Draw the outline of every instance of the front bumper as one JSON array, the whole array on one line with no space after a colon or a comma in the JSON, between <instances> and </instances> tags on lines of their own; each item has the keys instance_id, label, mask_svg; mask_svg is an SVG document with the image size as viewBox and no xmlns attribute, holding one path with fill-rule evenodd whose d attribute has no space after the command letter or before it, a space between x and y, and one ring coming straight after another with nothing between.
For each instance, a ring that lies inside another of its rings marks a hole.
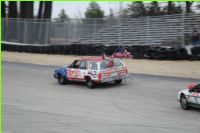
<instances>
[{"instance_id":1,"label":"front bumper","mask_svg":"<svg viewBox=\"0 0 200 133\"><path fill-rule=\"evenodd\" d=\"M57 79L58 79L58 77L56 73L54 73L53 77Z\"/></svg>"},{"instance_id":2,"label":"front bumper","mask_svg":"<svg viewBox=\"0 0 200 133\"><path fill-rule=\"evenodd\" d=\"M181 92L178 92L177 97L178 102L180 102L180 98Z\"/></svg>"}]
</instances>

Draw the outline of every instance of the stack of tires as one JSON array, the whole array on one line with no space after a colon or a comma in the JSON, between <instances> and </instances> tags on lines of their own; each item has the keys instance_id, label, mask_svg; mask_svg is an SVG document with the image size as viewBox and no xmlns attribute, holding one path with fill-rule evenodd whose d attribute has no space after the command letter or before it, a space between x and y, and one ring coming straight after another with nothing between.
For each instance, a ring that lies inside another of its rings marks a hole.
<instances>
[{"instance_id":1,"label":"stack of tires","mask_svg":"<svg viewBox=\"0 0 200 133\"><path fill-rule=\"evenodd\" d=\"M188 59L188 55L186 49L184 48L166 47L168 46L153 46L151 47L150 47L146 50L145 55L146 58L149 59L164 60L175 60L184 59Z\"/></svg>"},{"instance_id":2,"label":"stack of tires","mask_svg":"<svg viewBox=\"0 0 200 133\"><path fill-rule=\"evenodd\" d=\"M196 46L192 48L191 47L191 52L192 54L190 58L192 60L200 60L200 46Z\"/></svg>"},{"instance_id":3,"label":"stack of tires","mask_svg":"<svg viewBox=\"0 0 200 133\"><path fill-rule=\"evenodd\" d=\"M149 48L149 46L145 46L141 45L143 46L139 45L133 45L130 49L130 51L134 57L134 58L139 59L144 59L145 57L146 52Z\"/></svg>"},{"instance_id":4,"label":"stack of tires","mask_svg":"<svg viewBox=\"0 0 200 133\"><path fill-rule=\"evenodd\" d=\"M105 54L108 55L112 55L115 51L118 47L119 49L119 46L107 45L105 47Z\"/></svg>"},{"instance_id":5,"label":"stack of tires","mask_svg":"<svg viewBox=\"0 0 200 133\"><path fill-rule=\"evenodd\" d=\"M75 55L99 55L103 53L106 53L106 55L112 55L119 46L115 45L109 45L95 44L91 45L87 44L81 44L61 45L47 45L43 46L35 45L26 45L6 44L2 43L2 50L4 51L8 51L25 52L32 53L53 54L59 54L70 55L68 54ZM125 46L126 49L133 55L135 59L142 59L146 58L146 59L167 60L182 60L187 59L196 60L200 60L200 46L196 46L191 48L191 51L192 55L188 55L188 51L184 47L180 48L167 46L150 46L135 45L131 46Z\"/></svg>"}]
</instances>

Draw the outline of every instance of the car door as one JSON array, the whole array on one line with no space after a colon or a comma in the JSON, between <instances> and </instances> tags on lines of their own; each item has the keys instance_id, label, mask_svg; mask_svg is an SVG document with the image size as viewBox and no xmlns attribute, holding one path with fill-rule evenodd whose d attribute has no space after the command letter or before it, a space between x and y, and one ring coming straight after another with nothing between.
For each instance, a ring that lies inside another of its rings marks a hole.
<instances>
[{"instance_id":1,"label":"car door","mask_svg":"<svg viewBox=\"0 0 200 133\"><path fill-rule=\"evenodd\" d=\"M194 91L196 104L199 106L200 106L200 84L199 87L198 85Z\"/></svg>"},{"instance_id":2,"label":"car door","mask_svg":"<svg viewBox=\"0 0 200 133\"><path fill-rule=\"evenodd\" d=\"M67 76L68 80L74 80L78 78L80 74L79 70L78 69L78 68L80 64L80 60L76 60L68 67Z\"/></svg>"},{"instance_id":3,"label":"car door","mask_svg":"<svg viewBox=\"0 0 200 133\"><path fill-rule=\"evenodd\" d=\"M188 101L189 103L194 104L196 103L196 92L193 91L195 90L191 91L190 91L189 95L188 98L189 96Z\"/></svg>"},{"instance_id":4,"label":"car door","mask_svg":"<svg viewBox=\"0 0 200 133\"><path fill-rule=\"evenodd\" d=\"M190 94L189 102L191 103L195 106L200 105L200 85L195 86L191 91Z\"/></svg>"},{"instance_id":5,"label":"car door","mask_svg":"<svg viewBox=\"0 0 200 133\"><path fill-rule=\"evenodd\" d=\"M77 81L83 81L84 79L84 74L86 70L87 65L85 61L75 60L72 64L68 69L67 75L68 73L67 77L68 75L68 80Z\"/></svg>"},{"instance_id":6,"label":"car door","mask_svg":"<svg viewBox=\"0 0 200 133\"><path fill-rule=\"evenodd\" d=\"M89 61L91 62L88 62L88 73L90 76L92 80L97 80L98 78L97 73L98 75L98 71L99 67L98 69L98 63L93 61Z\"/></svg>"},{"instance_id":7,"label":"car door","mask_svg":"<svg viewBox=\"0 0 200 133\"><path fill-rule=\"evenodd\" d=\"M80 80L84 80L85 74L86 76L87 68L88 66L87 61L81 61L80 64L79 69L80 73L79 78Z\"/></svg>"}]
</instances>

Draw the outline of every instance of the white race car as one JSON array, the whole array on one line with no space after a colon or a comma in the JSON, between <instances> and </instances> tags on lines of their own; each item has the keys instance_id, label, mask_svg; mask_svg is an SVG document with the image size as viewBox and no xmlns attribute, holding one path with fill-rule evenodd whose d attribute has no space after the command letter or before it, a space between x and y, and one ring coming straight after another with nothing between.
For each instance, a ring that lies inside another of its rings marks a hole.
<instances>
[{"instance_id":1,"label":"white race car","mask_svg":"<svg viewBox=\"0 0 200 133\"><path fill-rule=\"evenodd\" d=\"M179 102L180 102L181 107L185 110L190 109L188 108L193 107L200 108L200 82L199 84L191 83L188 85L188 89L187 90L183 90L179 92L178 93L178 97L177 97Z\"/></svg>"}]
</instances>

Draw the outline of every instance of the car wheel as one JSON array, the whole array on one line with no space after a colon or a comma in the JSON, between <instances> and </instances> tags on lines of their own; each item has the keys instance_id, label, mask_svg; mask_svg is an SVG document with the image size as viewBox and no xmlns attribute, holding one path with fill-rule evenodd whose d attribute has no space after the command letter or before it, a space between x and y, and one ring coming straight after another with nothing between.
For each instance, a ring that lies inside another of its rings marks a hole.
<instances>
[{"instance_id":1,"label":"car wheel","mask_svg":"<svg viewBox=\"0 0 200 133\"><path fill-rule=\"evenodd\" d=\"M86 84L89 89L93 89L95 84L94 83L92 80L87 80Z\"/></svg>"},{"instance_id":2,"label":"car wheel","mask_svg":"<svg viewBox=\"0 0 200 133\"><path fill-rule=\"evenodd\" d=\"M189 109L188 103L186 98L185 95L182 94L180 100L180 102L182 109L186 110Z\"/></svg>"},{"instance_id":3,"label":"car wheel","mask_svg":"<svg viewBox=\"0 0 200 133\"><path fill-rule=\"evenodd\" d=\"M62 76L61 75L58 79L58 83L61 85L67 84L66 83L66 78Z\"/></svg>"},{"instance_id":4,"label":"car wheel","mask_svg":"<svg viewBox=\"0 0 200 133\"><path fill-rule=\"evenodd\" d=\"M122 83L122 79L118 80L115 80L115 84L118 84Z\"/></svg>"}]
</instances>

